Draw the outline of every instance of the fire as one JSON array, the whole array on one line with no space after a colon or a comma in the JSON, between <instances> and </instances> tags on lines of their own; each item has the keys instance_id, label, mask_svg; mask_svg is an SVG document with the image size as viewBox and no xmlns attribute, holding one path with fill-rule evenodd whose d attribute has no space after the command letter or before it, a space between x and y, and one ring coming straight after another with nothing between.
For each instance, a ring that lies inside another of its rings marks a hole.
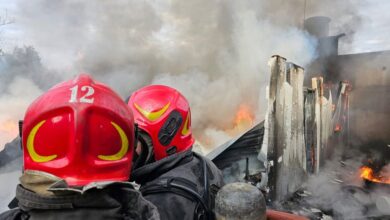
<instances>
[{"instance_id":1,"label":"fire","mask_svg":"<svg viewBox=\"0 0 390 220\"><path fill-rule=\"evenodd\" d=\"M254 119L254 114L253 114L251 109L248 105L244 104L241 104L235 116L234 121L234 126L236 130L242 131L248 128L253 125Z\"/></svg>"},{"instance_id":2,"label":"fire","mask_svg":"<svg viewBox=\"0 0 390 220\"><path fill-rule=\"evenodd\" d=\"M16 122L12 120L7 120L0 124L0 132L3 133L7 134L13 137L15 137L18 133L18 126L17 122Z\"/></svg>"},{"instance_id":3,"label":"fire","mask_svg":"<svg viewBox=\"0 0 390 220\"><path fill-rule=\"evenodd\" d=\"M18 132L18 123L14 121L11 119L7 119L3 120L0 120L0 151L2 150L4 145L9 142L11 141L17 136Z\"/></svg>"},{"instance_id":4,"label":"fire","mask_svg":"<svg viewBox=\"0 0 390 220\"><path fill-rule=\"evenodd\" d=\"M249 105L245 104L240 104L238 109L234 116L233 120L220 130L210 129L206 129L204 134L196 137L197 139L202 146L207 147L217 146L224 143L230 139L246 131L253 126L255 118L254 112Z\"/></svg>"},{"instance_id":5,"label":"fire","mask_svg":"<svg viewBox=\"0 0 390 220\"><path fill-rule=\"evenodd\" d=\"M385 183L390 184L390 177L386 177L379 175L375 175L373 169L369 167L365 166L364 166L360 168L360 177L367 180L372 181L370 182Z\"/></svg>"},{"instance_id":6,"label":"fire","mask_svg":"<svg viewBox=\"0 0 390 220\"><path fill-rule=\"evenodd\" d=\"M341 126L338 122L335 127L334 131L337 132L341 131Z\"/></svg>"}]
</instances>

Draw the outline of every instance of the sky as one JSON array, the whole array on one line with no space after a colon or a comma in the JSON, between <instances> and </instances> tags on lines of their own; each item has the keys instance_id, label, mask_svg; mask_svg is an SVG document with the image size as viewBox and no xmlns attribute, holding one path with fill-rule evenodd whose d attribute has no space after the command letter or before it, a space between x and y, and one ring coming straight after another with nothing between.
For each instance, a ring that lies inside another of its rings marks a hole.
<instances>
[{"instance_id":1,"label":"sky","mask_svg":"<svg viewBox=\"0 0 390 220\"><path fill-rule=\"evenodd\" d=\"M390 1L386 0L382 0L362 1L355 0L354 2L360 2L356 4L362 17L362 23L360 27L355 32L352 43L345 43L342 38L340 42L340 53L344 54L357 53L379 51L386 50L390 50L390 12L389 14L390 6Z\"/></svg>"}]
</instances>

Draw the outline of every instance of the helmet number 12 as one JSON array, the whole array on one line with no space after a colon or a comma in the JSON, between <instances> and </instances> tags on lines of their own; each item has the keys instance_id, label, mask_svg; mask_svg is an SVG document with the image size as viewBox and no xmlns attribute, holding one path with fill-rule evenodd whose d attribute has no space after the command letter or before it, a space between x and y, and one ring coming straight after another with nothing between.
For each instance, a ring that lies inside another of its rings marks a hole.
<instances>
[{"instance_id":1,"label":"helmet number 12","mask_svg":"<svg viewBox=\"0 0 390 220\"><path fill-rule=\"evenodd\" d=\"M74 102L89 103L93 103L95 98L91 97L94 93L94 91L93 87L89 86L82 86L80 90L82 91L79 91L84 93L83 96L78 99L78 84L70 89L71 91L71 96L69 102L73 103Z\"/></svg>"}]
</instances>

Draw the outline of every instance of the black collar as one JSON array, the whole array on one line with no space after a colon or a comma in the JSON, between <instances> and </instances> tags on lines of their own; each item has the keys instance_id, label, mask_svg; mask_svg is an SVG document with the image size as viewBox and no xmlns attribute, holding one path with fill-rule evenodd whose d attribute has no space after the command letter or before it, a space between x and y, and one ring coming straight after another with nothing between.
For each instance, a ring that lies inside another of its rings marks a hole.
<instances>
[{"instance_id":1,"label":"black collar","mask_svg":"<svg viewBox=\"0 0 390 220\"><path fill-rule=\"evenodd\" d=\"M186 151L174 154L160 160L143 166L133 171L131 175L131 180L136 182L142 185L143 184L152 180L176 167L180 166L189 162L193 160L194 154L191 149Z\"/></svg>"}]
</instances>

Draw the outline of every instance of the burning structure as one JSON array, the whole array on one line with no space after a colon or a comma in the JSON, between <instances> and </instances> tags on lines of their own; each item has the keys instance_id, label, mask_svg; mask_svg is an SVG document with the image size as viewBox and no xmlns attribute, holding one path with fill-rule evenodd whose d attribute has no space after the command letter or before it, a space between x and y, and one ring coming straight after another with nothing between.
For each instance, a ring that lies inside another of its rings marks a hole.
<instances>
[{"instance_id":1,"label":"burning structure","mask_svg":"<svg viewBox=\"0 0 390 220\"><path fill-rule=\"evenodd\" d=\"M296 184L300 185L303 181L290 181L296 179L304 180L305 173L319 173L320 164L323 164L328 150L328 142L334 130L347 123L347 119L343 120L347 115L348 105L347 93L348 83L341 82L337 98L337 105L332 105L332 96L325 98L324 93L323 77L312 78L312 88L303 88L304 69L292 63L287 63L285 58L278 56L273 56L270 61L271 73L271 79L268 91L268 109L265 121L259 124L242 136L227 143L209 154L209 158L223 169L238 157L229 152L243 148L240 154L234 154L241 158L246 158L246 162L258 160L259 168L264 170L268 169L271 185L284 184ZM273 190L275 200L281 199L298 188L298 186L278 186ZM249 156L257 153L255 160ZM222 154L227 149L226 154L231 155L227 157ZM276 180L280 178L287 178L284 180ZM284 189L294 190L288 192Z\"/></svg>"},{"instance_id":2,"label":"burning structure","mask_svg":"<svg viewBox=\"0 0 390 220\"><path fill-rule=\"evenodd\" d=\"M303 68L287 62L285 58L278 56L272 57L270 61L271 76L267 94L268 108L266 119L241 136L221 146L208 155L224 172L228 180L235 181L239 180L251 182L268 193L268 198L275 204L288 204L287 200L304 195L298 191L313 181L309 179L329 173L329 161L341 164L333 168L331 177L323 181L336 183L338 191L350 200L346 203L357 203L360 209L350 216L365 219L381 219L389 214L389 174L388 170L390 155L388 144L390 140L389 115L390 108L388 96L390 87L388 67L385 61L390 60L390 51L362 54L338 55L338 40L345 35L328 36L329 19L324 17L308 18L305 25L309 32L318 38L318 59L307 68L305 77ZM338 210L334 207L329 209L318 206L337 218L344 219L348 210ZM346 163L357 159L361 160L352 166ZM365 197L364 202L356 198ZM332 160L333 153L339 153Z\"/></svg>"},{"instance_id":3,"label":"burning structure","mask_svg":"<svg viewBox=\"0 0 390 220\"><path fill-rule=\"evenodd\" d=\"M278 76L285 93L280 93L281 86L273 90L279 93L277 111L271 118L280 122L289 116L293 117L285 127L283 122L275 130L264 122L259 123L247 132L235 138L208 154L224 171L232 181L244 179L256 183L265 188L267 179L269 184L281 181L280 185L270 190L275 198L283 198L284 194L294 192L305 179L306 173L321 173L321 167L325 162L324 158L331 154L335 149L345 148L343 158L353 158L352 149L361 148L368 150L375 145L380 148L379 152L385 155L389 141L389 125L388 121L389 101L387 97L389 85L389 68L386 63L390 57L390 52L381 52L365 54L339 55L337 51L338 39L344 35L328 36L329 24L330 20L326 18L307 19L305 24L307 31L319 39L318 53L319 57L312 65L305 69L304 78L301 67L291 64L278 64L279 66L293 71L283 77ZM200 72L217 72L225 73L221 79L232 78L233 84L226 80L217 80L211 85L204 82L209 79L203 74L188 74L183 80L201 78L199 86L187 91L187 96L204 91L206 86L213 94L226 92L225 87L233 88L240 79L235 76L258 71L257 61L252 63L251 57L263 61L259 56L269 56L267 45L276 46L267 41L263 45L251 44L252 37L258 43L260 39L266 39L279 36L286 31L284 27L277 31L268 31L268 25L258 26L257 15L243 11L231 11L226 9L242 8L238 2L230 6L220 7L210 3L210 11L206 6L207 16L220 18L223 22L216 21L215 25L197 25L192 29L190 23L201 24L203 23L185 15L189 14L198 19L199 15L192 5L184 13L180 11L178 16L169 16L165 19L180 21L177 25L183 25L188 32L178 32L178 36L187 35L192 38L172 38L164 32L150 42L144 37L155 31L155 27L160 25L158 17L147 5L139 6L141 12L146 6L146 13L141 13L133 19L127 19L127 15L117 16L122 10L108 10L109 7L100 7L108 11L99 11L94 19L85 19L86 26L80 25L80 27L99 33L103 36L109 36L109 40L105 39L89 42L90 35L88 35L88 44L80 40L78 35L77 40L93 47L83 51L86 55L82 61L87 70L99 74L110 73L109 78L114 81L116 87L128 87L133 75L128 75L132 68L119 68L113 71L109 67L114 59L114 66L127 67L130 63L135 66L134 71L144 73L139 81L150 82L157 70L175 75L195 67L201 67ZM237 130L246 129L253 119L253 111L248 113L246 105L242 105L233 124ZM220 102L230 102L233 96L237 102L245 94L258 90L251 89L224 99L210 99L211 101L199 106L195 111L202 109L217 109ZM238 59L229 56L218 63L223 65L212 65L213 54L230 54L229 51L233 51L243 58L238 65L224 65ZM128 24L130 28L108 24L101 20L103 13L114 14L121 24ZM284 152L284 144L294 151L287 151L285 155L292 158L297 176L291 175L288 167L282 165L287 162ZM154 21L146 24L144 32L138 32L132 27L137 26L143 18L141 14L148 15ZM380 173L382 165L371 165L367 157L378 158L376 153L369 152L364 163L374 169L374 174ZM262 162L257 159L266 142L275 146L277 150L261 154ZM287 53L295 49L286 46L293 46L293 39L281 47L286 48L281 54L291 59L298 60ZM202 121L197 120L198 124L205 123L214 124L225 119L220 115L219 120L204 116ZM228 50L195 51L205 45L214 45L210 48L224 47ZM166 49L173 47L172 42L183 40L178 51ZM69 11L73 19L75 9L71 7L64 10L49 10L57 13ZM107 60L106 54L101 54L97 51L102 49L114 55L112 60ZM289 174L295 180L291 184L284 180L283 172ZM166 83L161 74L153 79L153 83ZM120 31L128 29L133 30L130 39ZM329 123L329 110L335 108L332 113L335 123ZM278 176L266 175L269 166L271 172L281 172ZM120 27L115 34L106 33L112 27ZM39 14L30 14L29 18L48 14L37 10ZM75 26L71 21L72 28L61 28L61 30L71 30L73 36ZM286 103L295 107L284 111L283 107ZM149 51L164 51L154 56L150 56ZM232 39L240 39L234 45L226 44ZM257 77L253 77L246 81L258 83ZM237 91L247 89L249 84L245 83ZM122 45L123 42L136 42L136 45ZM273 166L263 162L272 158ZM386 162L386 156L379 157L379 161ZM353 93L348 92L349 85L353 85ZM145 52L141 46L150 43ZM38 6L25 4L27 8L35 8ZM274 63L285 62L280 57ZM228 105L226 109L235 109L234 105ZM42 22L56 20L42 18ZM233 129L226 133L238 134ZM133 50L120 50L116 48L130 48ZM349 83L338 84L343 80L348 80ZM284 137L275 143L275 137ZM299 48L304 54L310 51ZM27 70L17 72L31 72L32 67ZM292 91L292 96L287 97L288 91ZM323 119L324 123L316 123L319 119ZM304 119L305 124L296 125ZM164 40L160 49L159 40ZM145 69L144 63L152 66ZM175 30L181 28L171 24ZM55 36L70 36L65 34L58 34ZM380 140L379 146L373 141ZM94 24L91 20L96 20L98 25ZM231 36L230 30L237 34ZM250 38L242 38L237 35L246 36ZM136 59L132 57L133 51L137 51L134 55ZM175 76L174 80L183 79ZM297 93L302 88L303 94ZM246 47L255 49L247 51ZM232 14L237 17L226 17ZM197 65L204 62L208 65ZM183 65L189 61L191 65ZM217 103L210 107L209 103ZM292 111L299 107L300 111ZM130 11L124 11L128 16ZM216 44L212 39L218 39ZM120 73L115 76L112 72ZM350 105L340 104L349 102ZM276 135L272 140L271 134ZM262 32L267 33L264 38ZM286 134L291 136L287 140ZM96 56L87 56L92 53ZM211 20L203 18L206 22ZM299 126L297 130L291 129ZM325 137L332 136L330 140ZM45 37L43 42L48 42ZM180 9L186 9L183 5ZM214 26L219 28L214 30Z\"/></svg>"}]
</instances>

